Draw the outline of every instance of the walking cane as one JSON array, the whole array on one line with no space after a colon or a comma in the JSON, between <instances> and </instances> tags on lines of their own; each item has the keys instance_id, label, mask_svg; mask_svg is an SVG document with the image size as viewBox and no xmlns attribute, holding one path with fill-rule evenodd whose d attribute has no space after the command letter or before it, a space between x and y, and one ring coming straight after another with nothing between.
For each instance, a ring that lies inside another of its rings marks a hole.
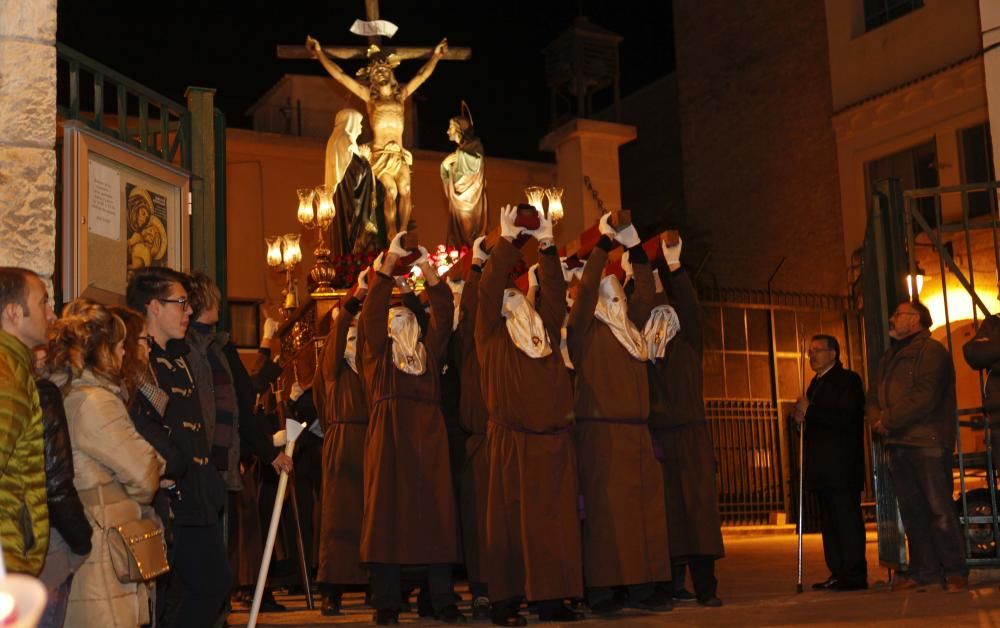
<instances>
[{"instance_id":1,"label":"walking cane","mask_svg":"<svg viewBox=\"0 0 1000 628\"><path fill-rule=\"evenodd\" d=\"M797 548L797 584L796 589L797 593L803 593L803 526L804 506L803 502L804 486L804 440L805 422L799 423L799 452L798 497ZM801 335L799 335L800 357L800 391L805 395L805 362L804 343Z\"/></svg>"},{"instance_id":2,"label":"walking cane","mask_svg":"<svg viewBox=\"0 0 1000 628\"><path fill-rule=\"evenodd\" d=\"M288 480L288 471L282 470L279 477L279 481L261 565L257 581L247 628L255 628L261 604L274 544ZM306 427L306 423L299 423L292 420L285 420L286 443L284 452L290 459L293 455L295 442Z\"/></svg>"}]
</instances>

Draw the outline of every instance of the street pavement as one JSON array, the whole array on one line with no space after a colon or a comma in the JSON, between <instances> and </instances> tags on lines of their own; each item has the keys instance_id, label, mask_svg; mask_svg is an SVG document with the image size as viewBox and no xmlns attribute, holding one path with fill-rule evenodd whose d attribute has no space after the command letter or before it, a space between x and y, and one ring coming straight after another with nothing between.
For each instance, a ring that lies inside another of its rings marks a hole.
<instances>
[{"instance_id":1,"label":"street pavement","mask_svg":"<svg viewBox=\"0 0 1000 628\"><path fill-rule=\"evenodd\" d=\"M874 533L868 533L869 590L853 592L814 592L809 585L827 578L820 535L806 535L804 543L805 593L796 594L796 536L787 534L751 537L726 537L727 556L718 563L719 595L726 604L721 608L709 609L694 604L677 606L673 611L658 614L628 611L610 618L598 618L589 614L587 620L573 625L612 624L619 626L925 626L1000 626L1000 582L997 571L973 571L970 591L948 595L937 586L921 591L895 594L887 589L888 572L878 564ZM337 617L322 617L318 610L308 611L304 596L279 596L277 600L290 608L284 613L261 614L257 626L320 626L370 624L372 611L364 606L361 594L346 595L344 614ZM441 626L439 622L420 619L414 614L401 614L401 624L412 626ZM247 608L237 605L229 619L229 626L245 626L248 619ZM461 606L468 613L469 595L463 584L458 590L465 600ZM534 617L529 617L529 624L539 624ZM488 620L473 623L488 627Z\"/></svg>"}]
</instances>

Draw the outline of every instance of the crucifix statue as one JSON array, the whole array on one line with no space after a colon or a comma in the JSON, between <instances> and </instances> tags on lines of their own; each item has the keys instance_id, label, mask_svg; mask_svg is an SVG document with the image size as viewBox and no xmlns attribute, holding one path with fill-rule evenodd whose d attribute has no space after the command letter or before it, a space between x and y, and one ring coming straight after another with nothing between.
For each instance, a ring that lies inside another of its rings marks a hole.
<instances>
[{"instance_id":1,"label":"crucifix statue","mask_svg":"<svg viewBox=\"0 0 1000 628\"><path fill-rule=\"evenodd\" d=\"M380 38L384 35L391 36L395 31L395 26L378 18L378 0L366 0L367 22L356 21L351 30L355 33L369 35L368 48L325 48L314 38L306 37L305 53L317 59L334 79L367 104L368 119L374 134L370 147L361 149L371 163L373 173L386 189L384 208L387 239L391 239L409 220L412 206L410 177L411 153L403 147L404 102L430 77L440 59L468 59L469 49L458 49L451 55L445 38L432 49L409 48L383 49ZM393 70L398 66L401 60L429 57L428 61L407 84L401 86L396 80ZM367 59L368 64L357 72L360 81L343 71L331 58L351 59L363 56ZM286 46L279 46L279 58L302 58L302 53L295 54Z\"/></svg>"}]
</instances>

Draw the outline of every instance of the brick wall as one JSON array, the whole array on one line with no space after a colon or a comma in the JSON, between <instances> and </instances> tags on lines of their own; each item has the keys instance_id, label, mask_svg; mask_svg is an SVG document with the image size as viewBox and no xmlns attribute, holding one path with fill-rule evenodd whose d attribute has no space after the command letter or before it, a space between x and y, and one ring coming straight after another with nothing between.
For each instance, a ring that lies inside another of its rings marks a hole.
<instances>
[{"instance_id":1,"label":"brick wall","mask_svg":"<svg viewBox=\"0 0 1000 628\"><path fill-rule=\"evenodd\" d=\"M723 287L762 289L783 255L788 258L773 284L777 290L843 294L847 291L835 141L831 120L831 93L824 0L804 0L792 3L773 0L674 0L674 11L685 214L695 233L702 233L686 261L697 264L710 247L711 253L702 279Z\"/></svg>"}]
</instances>

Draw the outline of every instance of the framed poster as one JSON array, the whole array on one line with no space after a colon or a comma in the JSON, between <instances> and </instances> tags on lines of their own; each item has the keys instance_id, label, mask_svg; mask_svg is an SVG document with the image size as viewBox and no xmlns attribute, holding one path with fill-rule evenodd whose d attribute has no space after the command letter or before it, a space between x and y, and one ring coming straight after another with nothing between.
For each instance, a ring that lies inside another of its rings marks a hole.
<instances>
[{"instance_id":1,"label":"framed poster","mask_svg":"<svg viewBox=\"0 0 1000 628\"><path fill-rule=\"evenodd\" d=\"M64 123L63 159L63 235L62 291L65 302L81 296L105 303L124 303L127 283L132 271L149 266L165 266L187 273L190 261L189 221L190 211L190 174L184 170L93 130L81 122L68 121Z\"/></svg>"}]
</instances>

